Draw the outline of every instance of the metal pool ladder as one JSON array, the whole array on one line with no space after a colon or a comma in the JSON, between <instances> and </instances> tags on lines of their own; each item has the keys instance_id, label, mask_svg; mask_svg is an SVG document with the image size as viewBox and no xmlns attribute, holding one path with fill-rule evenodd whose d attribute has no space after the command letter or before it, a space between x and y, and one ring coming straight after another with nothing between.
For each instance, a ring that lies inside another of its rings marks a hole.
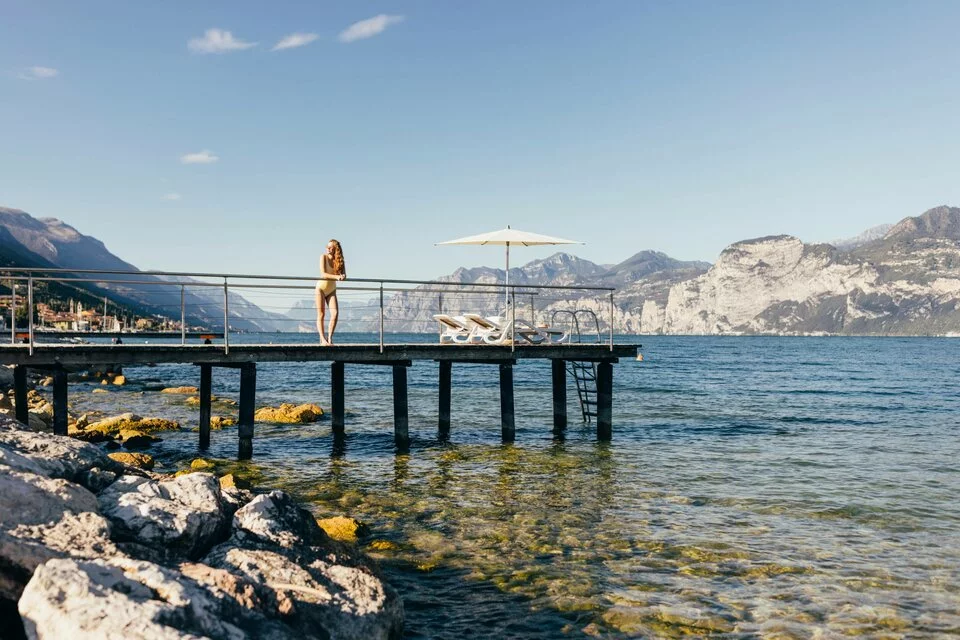
<instances>
[{"instance_id":1,"label":"metal pool ladder","mask_svg":"<svg viewBox=\"0 0 960 640\"><path fill-rule=\"evenodd\" d=\"M592 362L572 361L566 361L567 370L573 375L581 408L583 423L590 424L597 416L597 376L596 363ZM582 343L602 343L599 321L595 312L589 309L579 309L575 310L560 310L554 311L550 324L557 327L558 321L566 321L568 328L568 342L573 344ZM584 334L580 319L583 316L587 331L593 325L594 332Z\"/></svg>"}]
</instances>

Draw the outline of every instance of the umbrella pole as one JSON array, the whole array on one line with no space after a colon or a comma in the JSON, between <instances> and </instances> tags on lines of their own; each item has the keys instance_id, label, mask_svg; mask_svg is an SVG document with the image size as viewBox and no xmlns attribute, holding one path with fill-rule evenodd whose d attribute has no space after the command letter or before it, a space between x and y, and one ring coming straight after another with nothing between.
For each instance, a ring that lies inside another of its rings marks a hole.
<instances>
[{"instance_id":1,"label":"umbrella pole","mask_svg":"<svg viewBox=\"0 0 960 640\"><path fill-rule=\"evenodd\" d=\"M510 243L506 241L506 255L505 294L505 318L507 314L509 309L509 267L510 269L509 255Z\"/></svg>"}]
</instances>

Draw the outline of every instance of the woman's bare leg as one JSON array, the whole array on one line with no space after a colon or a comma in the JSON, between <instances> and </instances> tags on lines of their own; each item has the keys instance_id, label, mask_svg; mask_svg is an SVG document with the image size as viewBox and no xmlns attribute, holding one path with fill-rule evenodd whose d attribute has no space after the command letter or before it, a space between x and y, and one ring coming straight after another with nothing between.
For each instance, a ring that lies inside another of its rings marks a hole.
<instances>
[{"instance_id":1,"label":"woman's bare leg","mask_svg":"<svg viewBox=\"0 0 960 640\"><path fill-rule=\"evenodd\" d=\"M326 305L322 291L318 287L315 291L315 298L317 313L317 320L316 324L319 335L320 343L323 345L329 344L324 333L324 325Z\"/></svg>"},{"instance_id":2,"label":"woman's bare leg","mask_svg":"<svg viewBox=\"0 0 960 640\"><path fill-rule=\"evenodd\" d=\"M333 345L333 336L338 320L338 301L336 292L333 292L329 297L327 301L330 307L330 317L328 329L328 338L329 344Z\"/></svg>"}]
</instances>

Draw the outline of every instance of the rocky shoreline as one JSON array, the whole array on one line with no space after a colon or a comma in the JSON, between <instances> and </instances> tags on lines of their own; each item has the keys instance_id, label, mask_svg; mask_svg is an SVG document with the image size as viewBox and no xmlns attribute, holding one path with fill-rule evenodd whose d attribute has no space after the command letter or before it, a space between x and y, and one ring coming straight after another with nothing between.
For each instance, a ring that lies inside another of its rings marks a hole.
<instances>
[{"instance_id":1,"label":"rocky shoreline","mask_svg":"<svg viewBox=\"0 0 960 640\"><path fill-rule=\"evenodd\" d=\"M398 593L384 581L375 563L354 545L331 538L312 515L281 490L256 495L202 470L170 477L116 461L98 446L70 437L41 432L0 414L0 616L10 637L47 638L121 637L154 638L396 638L403 632L403 603Z\"/></svg>"}]
</instances>

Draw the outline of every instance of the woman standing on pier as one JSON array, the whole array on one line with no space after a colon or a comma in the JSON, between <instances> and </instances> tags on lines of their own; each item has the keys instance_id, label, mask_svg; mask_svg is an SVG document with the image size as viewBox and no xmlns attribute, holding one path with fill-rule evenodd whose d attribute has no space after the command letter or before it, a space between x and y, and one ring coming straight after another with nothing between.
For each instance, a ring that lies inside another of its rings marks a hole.
<instances>
[{"instance_id":1,"label":"woman standing on pier","mask_svg":"<svg viewBox=\"0 0 960 640\"><path fill-rule=\"evenodd\" d=\"M333 344L333 335L338 321L338 302L336 292L336 281L345 279L346 275L342 249L339 241L332 239L327 244L325 254L321 257L320 268L322 279L318 281L315 290L315 294L317 313L317 326L321 345L328 346ZM327 334L324 333L324 322L327 304L330 308L330 318Z\"/></svg>"}]
</instances>

